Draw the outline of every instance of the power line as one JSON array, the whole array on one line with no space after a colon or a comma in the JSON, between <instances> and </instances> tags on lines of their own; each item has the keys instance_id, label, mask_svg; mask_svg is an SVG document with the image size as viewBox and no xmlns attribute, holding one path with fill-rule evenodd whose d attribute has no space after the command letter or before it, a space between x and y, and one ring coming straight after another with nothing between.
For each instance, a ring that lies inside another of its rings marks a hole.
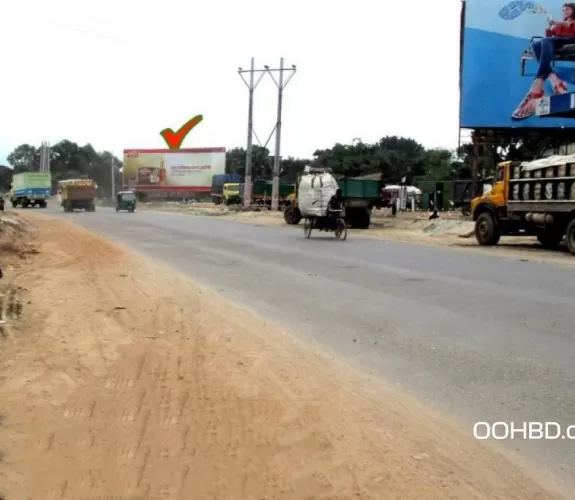
<instances>
[{"instance_id":1,"label":"power line","mask_svg":"<svg viewBox=\"0 0 575 500\"><path fill-rule=\"evenodd\" d=\"M266 147L274 132L276 133L274 163L272 179L272 199L271 210L277 210L279 202L279 179L281 159L281 135L283 95L283 91L296 72L296 66L292 65L290 69L284 67L284 58L280 59L280 68L271 68L266 65L261 69L254 69L254 58L251 58L250 70L243 70L240 66L238 73L248 88L249 92L248 125L245 178L244 197L243 203L245 208L249 208L251 204L252 178L252 153L253 145L252 136L256 135L256 139L261 143L253 128L253 96L256 88L265 74L269 74L276 85L278 89L277 122L264 146ZM242 74L249 73L250 77L249 84ZM284 72L290 72L289 77L284 82ZM274 79L274 73L279 73L279 80ZM254 76L258 72L260 75L256 82Z\"/></svg>"}]
</instances>

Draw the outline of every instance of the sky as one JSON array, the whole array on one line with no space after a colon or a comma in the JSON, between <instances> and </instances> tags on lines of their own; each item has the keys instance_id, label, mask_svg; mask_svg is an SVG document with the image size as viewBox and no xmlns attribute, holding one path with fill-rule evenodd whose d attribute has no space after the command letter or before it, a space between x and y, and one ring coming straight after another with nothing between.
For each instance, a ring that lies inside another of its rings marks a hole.
<instances>
[{"instance_id":1,"label":"sky","mask_svg":"<svg viewBox=\"0 0 575 500\"><path fill-rule=\"evenodd\" d=\"M371 143L386 135L410 136L427 147L456 147L458 142L459 88L459 28L460 0L427 1L357 0L352 2L317 0L167 0L157 1L114 0L21 0L5 3L0 28L2 83L0 87L0 164L7 164L6 157L19 144L56 143L64 138L81 144L90 143L99 151L111 151L121 158L125 149L167 147L159 132L166 127L177 129L196 114L203 114L203 120L187 137L181 147L245 147L247 136L248 90L238 74L238 67L248 69L254 56L256 68L277 67L282 56L287 67L296 66L297 71L283 92L281 156L310 157L315 150L359 139ZM267 74L254 92L254 130L264 144L276 124L277 86ZM267 143L273 155L274 137Z\"/></svg>"}]
</instances>

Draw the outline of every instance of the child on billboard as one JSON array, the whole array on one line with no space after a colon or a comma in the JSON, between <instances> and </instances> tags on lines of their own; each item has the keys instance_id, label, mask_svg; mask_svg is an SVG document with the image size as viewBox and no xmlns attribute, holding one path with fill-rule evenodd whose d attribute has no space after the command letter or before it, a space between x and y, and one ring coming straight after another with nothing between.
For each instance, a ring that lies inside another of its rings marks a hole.
<instances>
[{"instance_id":1,"label":"child on billboard","mask_svg":"<svg viewBox=\"0 0 575 500\"><path fill-rule=\"evenodd\" d=\"M535 114L537 99L544 97L545 93L544 85L546 80L550 80L554 95L565 94L568 89L566 83L558 77L553 70L552 65L556 51L567 44L575 44L575 3L564 3L563 8L563 21L555 21L548 17L548 27L545 33L546 37L532 44L533 53L540 64L534 81L529 91L512 115L512 119L519 120L529 118Z\"/></svg>"}]
</instances>

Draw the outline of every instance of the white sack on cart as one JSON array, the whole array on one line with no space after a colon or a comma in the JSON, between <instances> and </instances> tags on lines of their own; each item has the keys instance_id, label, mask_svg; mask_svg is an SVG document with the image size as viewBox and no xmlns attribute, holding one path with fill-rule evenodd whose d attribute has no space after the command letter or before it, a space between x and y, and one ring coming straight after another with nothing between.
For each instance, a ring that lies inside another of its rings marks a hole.
<instances>
[{"instance_id":1,"label":"white sack on cart","mask_svg":"<svg viewBox=\"0 0 575 500\"><path fill-rule=\"evenodd\" d=\"M303 217L321 217L326 215L330 199L336 192L338 188L337 180L330 174L326 172L321 174L311 174L302 176L298 187L298 201L300 211Z\"/></svg>"}]
</instances>

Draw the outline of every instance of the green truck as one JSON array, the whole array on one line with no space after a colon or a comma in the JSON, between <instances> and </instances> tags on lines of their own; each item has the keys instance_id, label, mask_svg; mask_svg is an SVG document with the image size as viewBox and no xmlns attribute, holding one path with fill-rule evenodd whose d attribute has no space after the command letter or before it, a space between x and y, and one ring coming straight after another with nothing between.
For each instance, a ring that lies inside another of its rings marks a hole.
<instances>
[{"instance_id":1,"label":"green truck","mask_svg":"<svg viewBox=\"0 0 575 500\"><path fill-rule=\"evenodd\" d=\"M269 180L255 180L252 185L252 203L257 204L262 204L266 206L271 206L271 200L273 188L273 183ZM280 181L279 188L279 205L282 209L288 202L288 197L295 191L295 184ZM224 190L234 194L234 201L239 204L243 200L245 184L243 183L228 183L224 185Z\"/></svg>"},{"instance_id":2,"label":"green truck","mask_svg":"<svg viewBox=\"0 0 575 500\"><path fill-rule=\"evenodd\" d=\"M371 212L374 207L381 208L382 204L381 185L380 181L368 179L359 179L340 177L336 178L338 185L341 190L344 201L346 217L346 223L348 227L360 229L368 229L371 222ZM302 217L298 207L297 196L297 189L288 197L288 203L284 211L284 219L287 224L296 225L300 222ZM326 169L312 169L315 171L323 171Z\"/></svg>"},{"instance_id":3,"label":"green truck","mask_svg":"<svg viewBox=\"0 0 575 500\"><path fill-rule=\"evenodd\" d=\"M47 200L51 197L52 180L51 173L47 172L22 172L15 175L14 173L10 193L10 200L13 207L15 208L19 206L26 208L33 206L37 206L41 208L46 208L47 204Z\"/></svg>"}]
</instances>

